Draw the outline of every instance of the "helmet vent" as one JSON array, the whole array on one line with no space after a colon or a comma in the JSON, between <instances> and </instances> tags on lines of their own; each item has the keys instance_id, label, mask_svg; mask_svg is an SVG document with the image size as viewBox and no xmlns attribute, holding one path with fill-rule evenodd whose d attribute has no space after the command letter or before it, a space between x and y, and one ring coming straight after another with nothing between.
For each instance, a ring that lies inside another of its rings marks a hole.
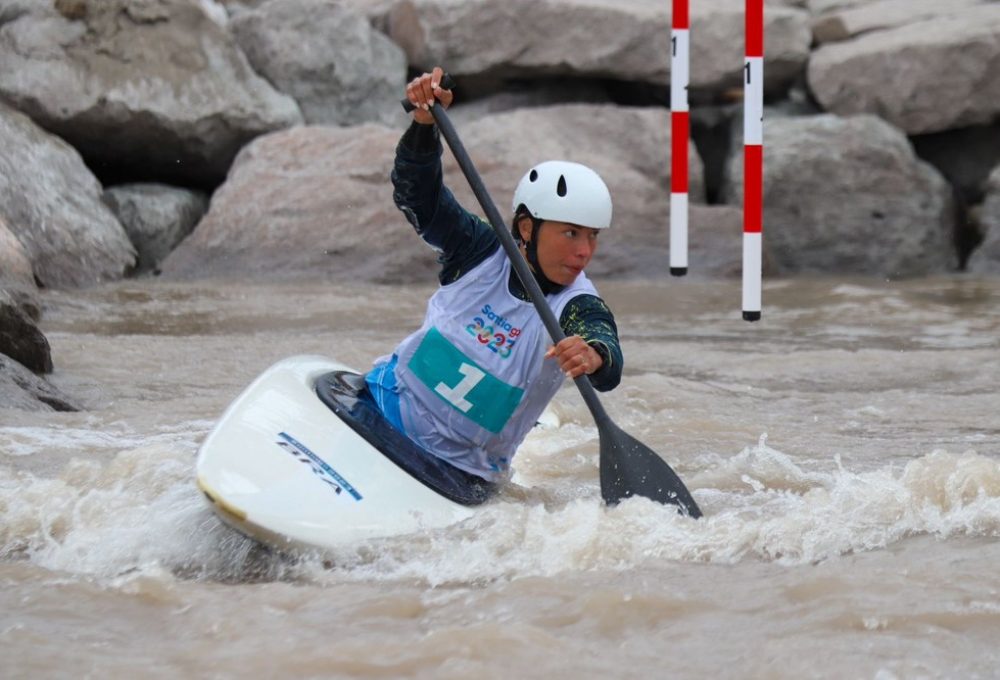
<instances>
[{"instance_id":1,"label":"helmet vent","mask_svg":"<svg viewBox=\"0 0 1000 680\"><path fill-rule=\"evenodd\" d=\"M530 173L529 179L531 182L535 182L538 178L538 174L536 170L532 169Z\"/></svg>"},{"instance_id":2,"label":"helmet vent","mask_svg":"<svg viewBox=\"0 0 1000 680\"><path fill-rule=\"evenodd\" d=\"M565 197L567 193L567 189L565 177L561 175L558 182L557 187L557 194L561 197Z\"/></svg>"}]
</instances>

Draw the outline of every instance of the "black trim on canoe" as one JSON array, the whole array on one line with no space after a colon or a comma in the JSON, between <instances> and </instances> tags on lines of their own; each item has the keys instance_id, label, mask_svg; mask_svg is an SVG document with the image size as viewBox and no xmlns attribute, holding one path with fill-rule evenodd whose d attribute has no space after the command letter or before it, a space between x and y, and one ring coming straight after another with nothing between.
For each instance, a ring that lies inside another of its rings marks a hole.
<instances>
[{"instance_id":1,"label":"black trim on canoe","mask_svg":"<svg viewBox=\"0 0 1000 680\"><path fill-rule=\"evenodd\" d=\"M317 378L315 389L320 400L358 434L395 464L429 488L452 501L469 506L482 504L497 492L497 485L455 467L423 449L396 429L385 419L373 400L362 375L347 371L334 371Z\"/></svg>"}]
</instances>

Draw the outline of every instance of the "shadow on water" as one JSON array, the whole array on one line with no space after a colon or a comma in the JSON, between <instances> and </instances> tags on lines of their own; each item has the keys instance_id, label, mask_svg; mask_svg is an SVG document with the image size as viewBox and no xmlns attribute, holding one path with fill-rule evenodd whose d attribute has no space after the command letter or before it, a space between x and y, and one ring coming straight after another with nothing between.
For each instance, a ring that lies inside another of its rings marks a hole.
<instances>
[{"instance_id":1,"label":"shadow on water","mask_svg":"<svg viewBox=\"0 0 1000 680\"><path fill-rule=\"evenodd\" d=\"M281 582L289 583L299 580L299 567L306 558L281 552L240 534L233 530L228 530L216 548L217 556L208 562L194 558L171 566L170 571L177 578L182 580L233 585Z\"/></svg>"}]
</instances>

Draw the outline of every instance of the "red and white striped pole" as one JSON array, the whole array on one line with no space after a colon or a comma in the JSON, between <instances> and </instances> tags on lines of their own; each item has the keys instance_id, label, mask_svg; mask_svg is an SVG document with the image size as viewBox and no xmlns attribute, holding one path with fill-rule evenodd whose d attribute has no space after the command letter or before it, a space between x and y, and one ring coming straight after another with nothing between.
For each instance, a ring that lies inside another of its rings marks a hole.
<instances>
[{"instance_id":1,"label":"red and white striped pole","mask_svg":"<svg viewBox=\"0 0 1000 680\"><path fill-rule=\"evenodd\" d=\"M685 276L688 266L688 234L689 164L688 153L690 130L688 92L690 64L689 49L689 0L673 0L671 47L671 86L670 97L672 138L671 165L670 236L670 273L675 276Z\"/></svg>"},{"instance_id":2,"label":"red and white striped pole","mask_svg":"<svg viewBox=\"0 0 1000 680\"><path fill-rule=\"evenodd\" d=\"M744 198L743 277L742 314L744 320L755 321L761 318L763 197L763 89L764 23L764 0L746 0L745 19L746 53L744 71Z\"/></svg>"}]
</instances>

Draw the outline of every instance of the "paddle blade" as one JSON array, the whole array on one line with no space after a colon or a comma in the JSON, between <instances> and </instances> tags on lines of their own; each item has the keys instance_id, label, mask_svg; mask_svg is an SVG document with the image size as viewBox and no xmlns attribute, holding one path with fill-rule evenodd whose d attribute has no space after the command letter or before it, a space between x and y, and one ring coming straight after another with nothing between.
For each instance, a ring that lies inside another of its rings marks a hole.
<instances>
[{"instance_id":1,"label":"paddle blade","mask_svg":"<svg viewBox=\"0 0 1000 680\"><path fill-rule=\"evenodd\" d=\"M680 512L694 518L702 517L702 513L682 481L667 463L652 450L619 428L608 419L599 425L600 445L600 475L602 496L606 504L613 505L630 496L642 496L663 504L672 504L678 506Z\"/></svg>"}]
</instances>

